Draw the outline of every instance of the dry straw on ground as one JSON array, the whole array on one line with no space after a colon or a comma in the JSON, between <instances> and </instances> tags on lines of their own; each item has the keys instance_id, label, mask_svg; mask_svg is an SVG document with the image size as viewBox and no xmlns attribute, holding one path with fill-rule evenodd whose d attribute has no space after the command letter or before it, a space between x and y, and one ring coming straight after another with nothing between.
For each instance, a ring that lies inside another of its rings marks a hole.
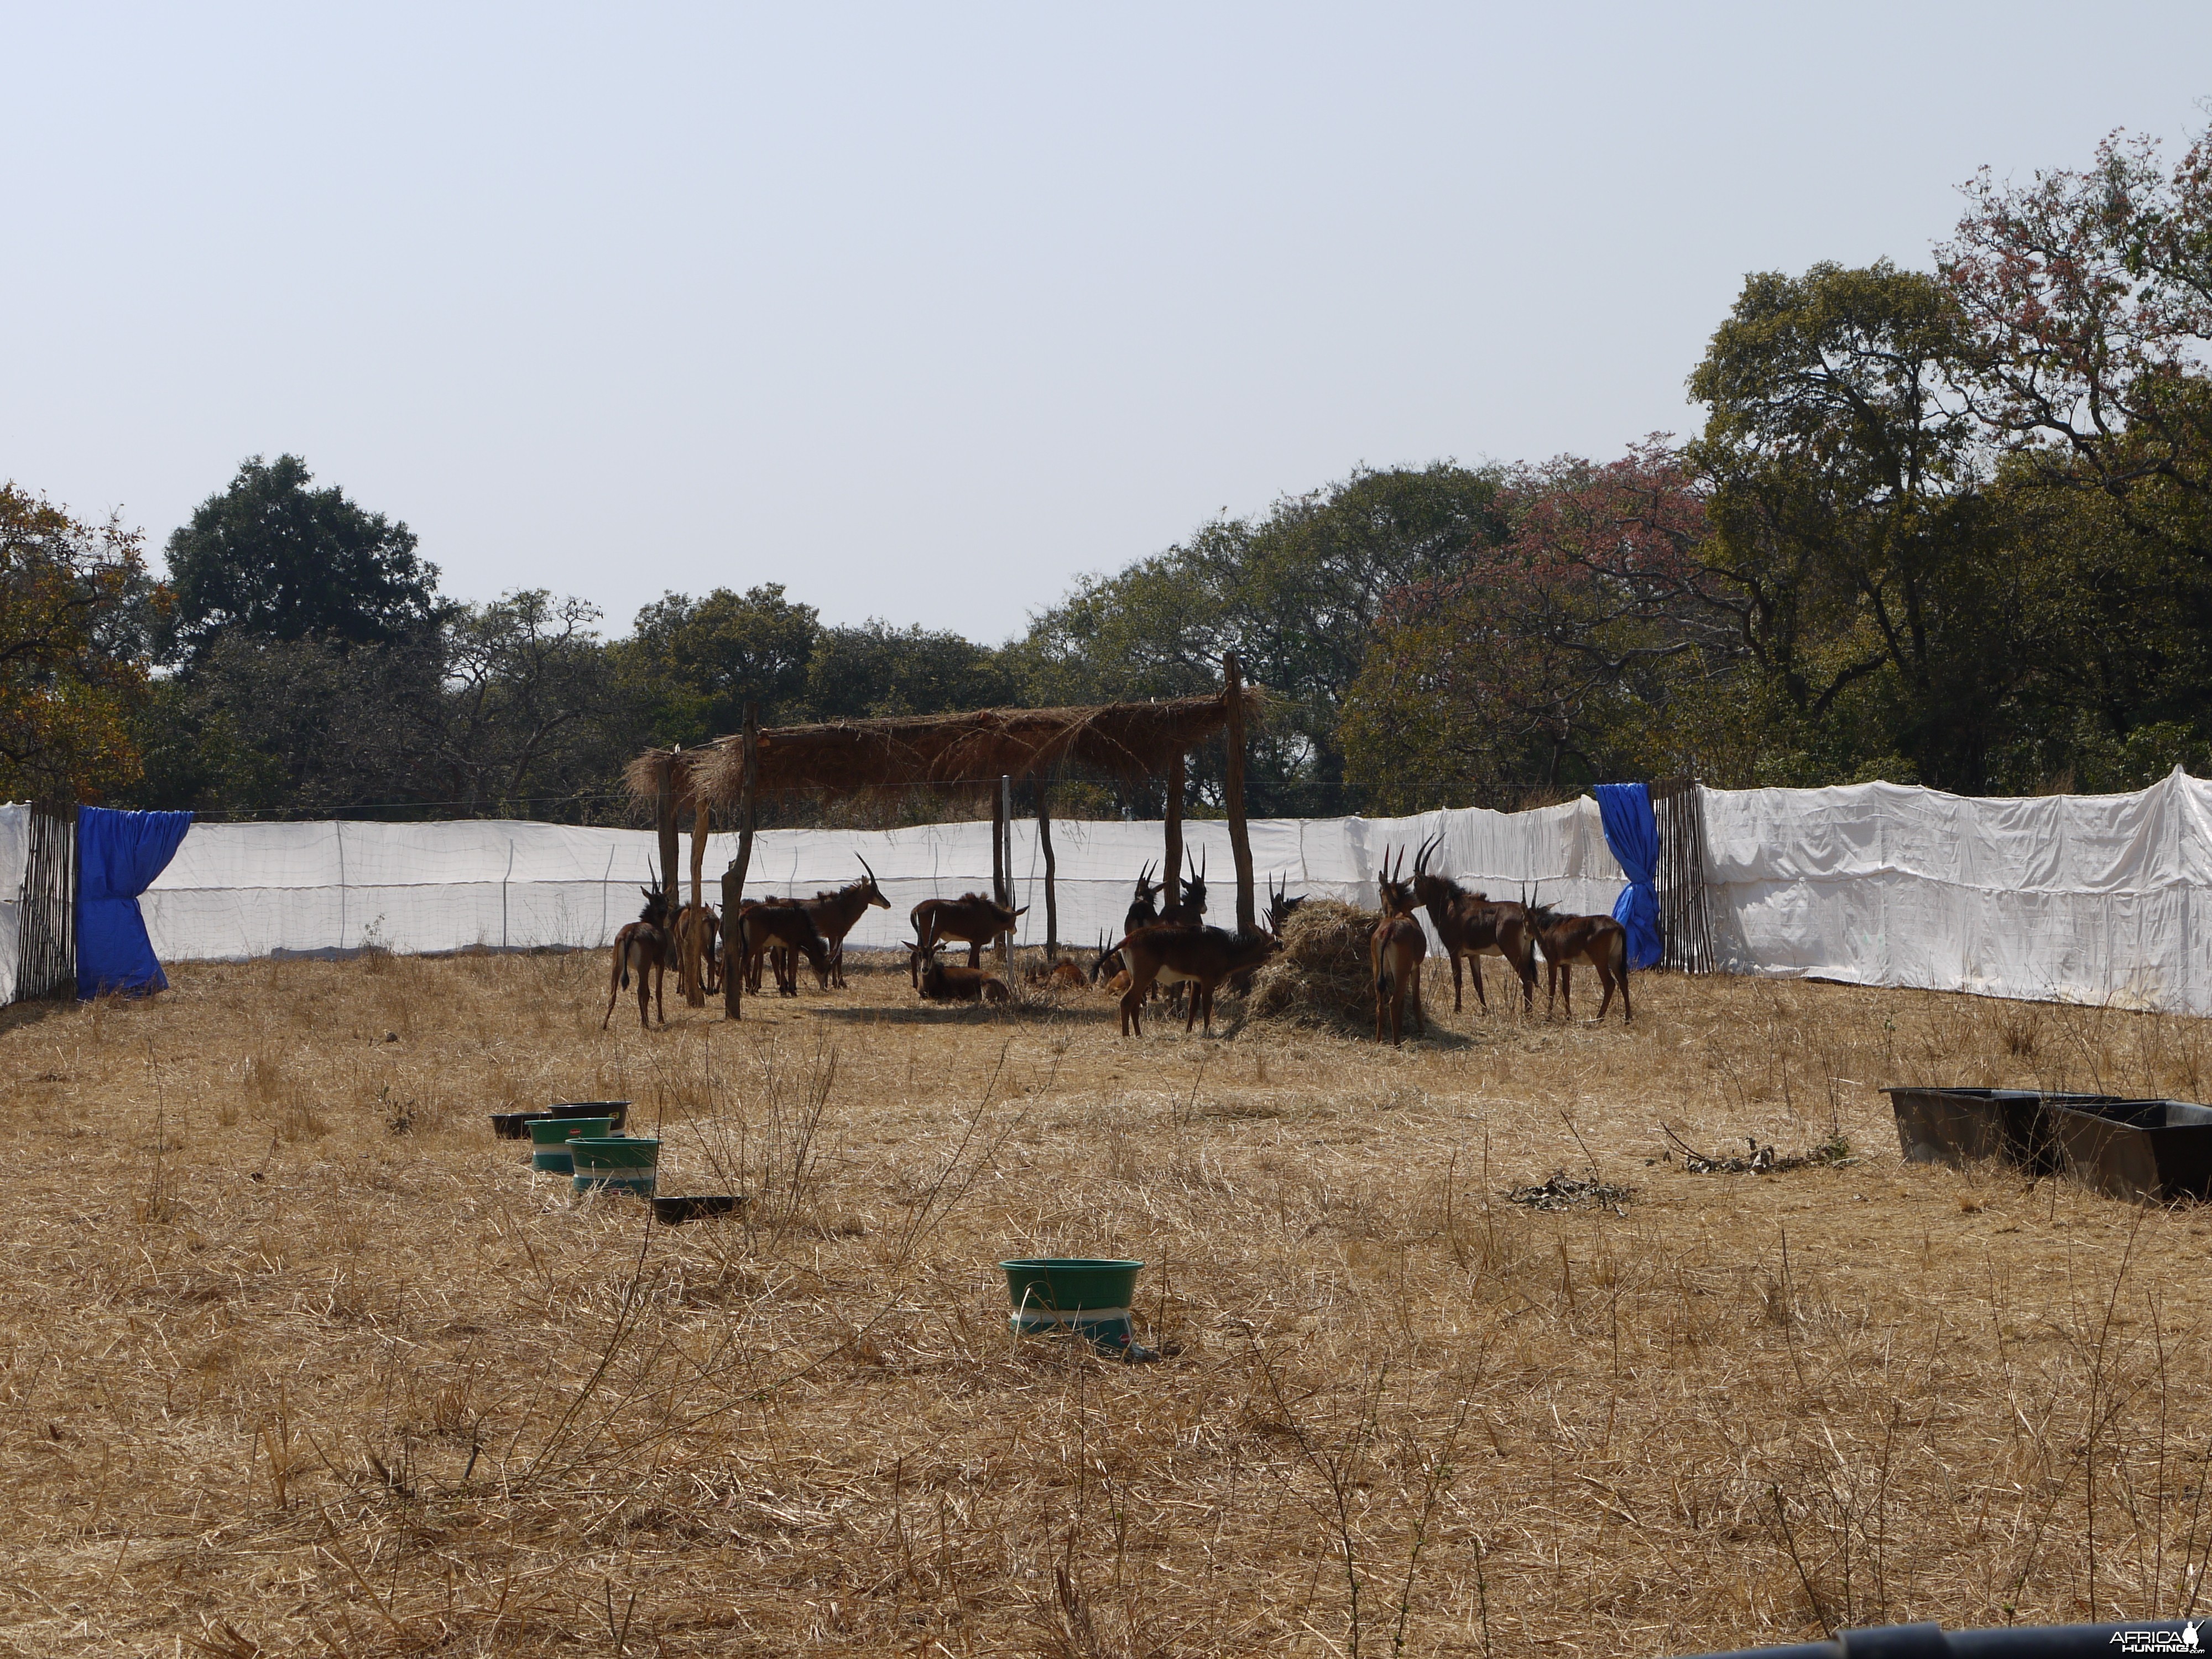
<instances>
[{"instance_id":1,"label":"dry straw on ground","mask_svg":"<svg viewBox=\"0 0 2212 1659\"><path fill-rule=\"evenodd\" d=\"M0 1018L0 1069L13 1119L0 1452L7 1487L0 1650L24 1654L1665 1654L1810 1636L1823 1627L1929 1615L1955 1626L2200 1612L2211 1530L2206 1222L1988 1169L1966 1173L1899 1164L1879 1081L2033 1082L2202 1096L2212 1049L2197 1022L1842 988L1645 975L1632 1029L1431 1011L1445 1038L1402 1048L1256 1024L1231 1042L1161 1032L1122 1042L1103 997L997 1012L915 1007L902 972L858 975L849 994L749 1000L741 1027L684 1011L668 1031L597 1030L604 962L586 956L187 967L151 1006L12 1010ZM555 1097L614 1096L666 1138L672 1185L741 1184L762 1196L744 1223L653 1231L629 1200L578 1205L488 1133L486 1112ZM998 1258L1064 1251L1144 1256L1139 1334L1181 1352L1133 1370L1007 1337ZM1693 1175L1668 1134L1707 1154L1849 1142L1857 1163ZM1558 1173L1617 1191L1553 1212L1504 1200Z\"/></svg>"}]
</instances>

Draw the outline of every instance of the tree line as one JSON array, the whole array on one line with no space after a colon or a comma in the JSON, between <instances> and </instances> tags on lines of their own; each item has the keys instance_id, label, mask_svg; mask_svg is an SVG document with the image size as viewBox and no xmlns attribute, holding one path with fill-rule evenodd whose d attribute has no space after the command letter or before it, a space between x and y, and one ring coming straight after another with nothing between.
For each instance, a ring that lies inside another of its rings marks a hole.
<instances>
[{"instance_id":1,"label":"tree line","mask_svg":"<svg viewBox=\"0 0 2212 1659\"><path fill-rule=\"evenodd\" d=\"M1971 184L1960 223L1926 269L1836 266L1750 276L1687 380L1705 423L1686 441L1656 434L1611 459L1364 470L1250 518L1224 517L1115 574L1087 579L1001 645L888 622L831 626L779 583L664 596L612 639L587 601L525 589L480 604L447 598L408 527L316 483L300 458L254 459L168 538L158 576L133 532L82 521L11 485L0 497L0 791L240 814L501 815L621 822L620 765L647 744L697 744L735 728L749 700L773 722L1175 696L1213 690L1230 648L1274 699L1247 775L1255 812L1301 814L1522 801L1601 780L1689 774L1729 787L1893 780L1978 793L2133 788L2212 756L2212 133L2168 167L2149 143L2112 138L2082 167ZM1144 786L1077 786L1075 810L1157 811ZM1218 787L1218 757L1197 757L1192 775L1201 804Z\"/></svg>"}]
</instances>

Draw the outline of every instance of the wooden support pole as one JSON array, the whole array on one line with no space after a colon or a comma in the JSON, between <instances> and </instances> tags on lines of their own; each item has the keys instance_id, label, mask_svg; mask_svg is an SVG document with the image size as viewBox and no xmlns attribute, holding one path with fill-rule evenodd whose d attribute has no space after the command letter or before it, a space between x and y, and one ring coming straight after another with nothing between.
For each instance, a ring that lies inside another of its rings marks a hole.
<instances>
[{"instance_id":1,"label":"wooden support pole","mask_svg":"<svg viewBox=\"0 0 2212 1659\"><path fill-rule=\"evenodd\" d=\"M758 746L757 704L746 702L742 729L743 760L738 808L738 844L737 855L723 876L724 988L726 1017L732 1020L740 1019L745 965L740 922L744 888L749 870L756 821Z\"/></svg>"},{"instance_id":2,"label":"wooden support pole","mask_svg":"<svg viewBox=\"0 0 2212 1659\"><path fill-rule=\"evenodd\" d=\"M1035 781L1038 831L1043 864L1046 925L1045 951L1048 965L1058 962L1057 915L1055 879L1056 865L1051 835L1048 785L1041 776Z\"/></svg>"},{"instance_id":3,"label":"wooden support pole","mask_svg":"<svg viewBox=\"0 0 2212 1659\"><path fill-rule=\"evenodd\" d=\"M710 811L703 802L695 802L693 809L689 906L680 917L695 918L681 927L674 939L681 994L687 1007L703 1008L706 1004L706 933L697 917L702 908L702 867L707 836L711 821Z\"/></svg>"},{"instance_id":4,"label":"wooden support pole","mask_svg":"<svg viewBox=\"0 0 2212 1659\"><path fill-rule=\"evenodd\" d=\"M1001 774L994 809L997 848L994 864L1001 875L997 902L1012 909L1014 890L1012 837L1010 777ZM999 969L1003 977L1009 969L1011 929L999 935L996 952Z\"/></svg>"},{"instance_id":5,"label":"wooden support pole","mask_svg":"<svg viewBox=\"0 0 2212 1659\"><path fill-rule=\"evenodd\" d=\"M1004 840L1004 804L1002 793L994 787L992 797L992 818L991 848L993 862L992 875L992 898L994 902L1003 905L1008 902Z\"/></svg>"},{"instance_id":6,"label":"wooden support pole","mask_svg":"<svg viewBox=\"0 0 2212 1659\"><path fill-rule=\"evenodd\" d=\"M675 775L680 745L660 759L655 793L656 821L661 869L661 887L672 918L679 900L679 860Z\"/></svg>"},{"instance_id":7,"label":"wooden support pole","mask_svg":"<svg viewBox=\"0 0 2212 1659\"><path fill-rule=\"evenodd\" d=\"M1227 713L1226 760L1224 793L1237 886L1237 925L1239 933L1249 934L1255 931L1256 921L1253 861L1249 844L1244 800L1244 775L1246 757L1245 714L1241 667L1236 653L1229 652L1224 657L1224 690Z\"/></svg>"},{"instance_id":8,"label":"wooden support pole","mask_svg":"<svg viewBox=\"0 0 2212 1659\"><path fill-rule=\"evenodd\" d=\"M1183 854L1182 824L1186 772L1185 757L1178 752L1171 762L1168 778L1165 817L1164 875L1162 908L1170 908L1180 902Z\"/></svg>"}]
</instances>

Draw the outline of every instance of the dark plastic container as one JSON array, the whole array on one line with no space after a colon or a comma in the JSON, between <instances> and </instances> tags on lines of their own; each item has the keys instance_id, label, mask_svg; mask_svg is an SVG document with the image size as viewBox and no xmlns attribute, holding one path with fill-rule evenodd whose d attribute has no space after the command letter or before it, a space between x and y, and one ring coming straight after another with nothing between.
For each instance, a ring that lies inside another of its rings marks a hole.
<instances>
[{"instance_id":1,"label":"dark plastic container","mask_svg":"<svg viewBox=\"0 0 2212 1659\"><path fill-rule=\"evenodd\" d=\"M1890 1087L1884 1090L1891 1097L1903 1157L1908 1163L1941 1163L1957 1167L1999 1157L2035 1174L2056 1173L2060 1164L2041 1096L2037 1091L1981 1088Z\"/></svg>"},{"instance_id":2,"label":"dark plastic container","mask_svg":"<svg viewBox=\"0 0 2212 1659\"><path fill-rule=\"evenodd\" d=\"M2067 1168L2077 1180L2111 1195L2148 1202L2212 1197L2212 1107L2169 1100L2118 1100L2049 1097L2047 1115Z\"/></svg>"},{"instance_id":3,"label":"dark plastic container","mask_svg":"<svg viewBox=\"0 0 2212 1659\"><path fill-rule=\"evenodd\" d=\"M615 1131L624 1129L629 1101L564 1103L531 1111L489 1114L495 1137L519 1139L529 1138L529 1122L549 1118L608 1117Z\"/></svg>"}]
</instances>

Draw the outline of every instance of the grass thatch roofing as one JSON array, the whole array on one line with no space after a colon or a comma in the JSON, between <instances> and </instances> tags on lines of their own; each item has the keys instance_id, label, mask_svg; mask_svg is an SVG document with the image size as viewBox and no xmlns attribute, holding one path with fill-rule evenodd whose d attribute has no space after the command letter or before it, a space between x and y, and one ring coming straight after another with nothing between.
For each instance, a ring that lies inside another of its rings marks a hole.
<instances>
[{"instance_id":1,"label":"grass thatch roofing","mask_svg":"<svg viewBox=\"0 0 2212 1659\"><path fill-rule=\"evenodd\" d=\"M1228 723L1225 693L1164 701L1049 708L995 708L940 714L836 721L764 729L759 732L757 783L763 792L816 791L848 794L890 787L951 785L1045 775L1070 763L1121 778L1155 777ZM676 755L679 811L701 797L717 808L737 802L743 773L742 738L732 735ZM635 796L651 800L668 750L653 750L635 758L625 769L625 781ZM1260 716L1262 694L1249 686L1243 690L1248 720Z\"/></svg>"}]
</instances>

